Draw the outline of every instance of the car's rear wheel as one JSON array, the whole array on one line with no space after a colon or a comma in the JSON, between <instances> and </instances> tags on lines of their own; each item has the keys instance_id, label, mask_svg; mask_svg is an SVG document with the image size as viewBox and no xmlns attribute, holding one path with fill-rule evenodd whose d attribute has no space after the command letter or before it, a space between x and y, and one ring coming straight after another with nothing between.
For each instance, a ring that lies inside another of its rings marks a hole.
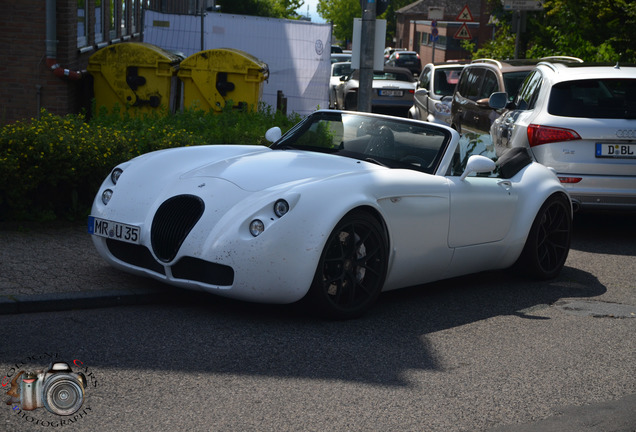
<instances>
[{"instance_id":1,"label":"car's rear wheel","mask_svg":"<svg viewBox=\"0 0 636 432\"><path fill-rule=\"evenodd\" d=\"M572 219L570 202L563 194L555 194L548 198L537 213L522 253L515 266L528 276L538 279L548 279L556 277L564 266L570 247L572 227Z\"/></svg>"},{"instance_id":2,"label":"car's rear wheel","mask_svg":"<svg viewBox=\"0 0 636 432\"><path fill-rule=\"evenodd\" d=\"M325 317L335 319L348 319L358 317L367 311L376 300L382 289L386 274L388 257L386 236L380 223L371 214L361 211L355 211L344 217L336 226L328 238L321 256L312 284L305 300L314 311Z\"/></svg>"}]
</instances>

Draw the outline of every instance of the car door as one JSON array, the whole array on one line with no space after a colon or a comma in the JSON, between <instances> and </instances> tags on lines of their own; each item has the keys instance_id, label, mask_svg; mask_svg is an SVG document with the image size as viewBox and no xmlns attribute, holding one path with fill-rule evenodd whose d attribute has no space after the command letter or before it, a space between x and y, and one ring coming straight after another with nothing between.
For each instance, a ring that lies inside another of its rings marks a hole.
<instances>
[{"instance_id":1,"label":"car door","mask_svg":"<svg viewBox=\"0 0 636 432\"><path fill-rule=\"evenodd\" d=\"M418 115L418 119L427 120L429 109L429 99L430 85L432 73L432 67L426 67L420 75L418 82L416 91L414 95L414 102Z\"/></svg>"},{"instance_id":2,"label":"car door","mask_svg":"<svg viewBox=\"0 0 636 432\"><path fill-rule=\"evenodd\" d=\"M476 127L476 122L478 118L477 101L485 73L484 68L478 67L470 67L465 69L461 77L457 91L455 93L453 103L453 123L457 128L460 133L471 132L475 131Z\"/></svg>"},{"instance_id":3,"label":"car door","mask_svg":"<svg viewBox=\"0 0 636 432\"><path fill-rule=\"evenodd\" d=\"M448 177L450 185L450 220L448 241L451 248L459 248L484 244L500 241L504 239L508 233L512 224L518 203L518 195L510 180L494 177L467 177L461 181L459 176Z\"/></svg>"}]
</instances>

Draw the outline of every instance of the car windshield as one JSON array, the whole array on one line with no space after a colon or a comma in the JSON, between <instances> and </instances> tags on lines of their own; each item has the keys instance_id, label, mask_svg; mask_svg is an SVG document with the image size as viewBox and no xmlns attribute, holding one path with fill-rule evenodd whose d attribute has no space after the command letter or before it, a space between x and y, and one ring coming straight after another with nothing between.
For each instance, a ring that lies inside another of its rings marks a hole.
<instances>
[{"instance_id":1,"label":"car windshield","mask_svg":"<svg viewBox=\"0 0 636 432\"><path fill-rule=\"evenodd\" d=\"M636 119L636 79L589 79L563 82L554 85L551 91L548 107L548 113L556 116L588 118Z\"/></svg>"},{"instance_id":2,"label":"car windshield","mask_svg":"<svg viewBox=\"0 0 636 432\"><path fill-rule=\"evenodd\" d=\"M386 72L382 72L374 71L373 80L394 80L399 81L414 82L412 75L404 73Z\"/></svg>"},{"instance_id":3,"label":"car windshield","mask_svg":"<svg viewBox=\"0 0 636 432\"><path fill-rule=\"evenodd\" d=\"M293 149L336 154L370 162L391 168L411 169L431 174L435 172L445 150L451 139L451 133L444 129L430 124L385 116L379 116L333 112L318 111L301 122L270 147L274 149L281 150Z\"/></svg>"},{"instance_id":4,"label":"car windshield","mask_svg":"<svg viewBox=\"0 0 636 432\"><path fill-rule=\"evenodd\" d=\"M396 55L396 59L403 60L411 61L413 60L417 60L417 54L413 53L399 53L397 54Z\"/></svg>"},{"instance_id":5,"label":"car windshield","mask_svg":"<svg viewBox=\"0 0 636 432\"><path fill-rule=\"evenodd\" d=\"M351 63L335 63L333 67L333 71L332 76L342 76L350 74L352 70L351 67Z\"/></svg>"}]
</instances>

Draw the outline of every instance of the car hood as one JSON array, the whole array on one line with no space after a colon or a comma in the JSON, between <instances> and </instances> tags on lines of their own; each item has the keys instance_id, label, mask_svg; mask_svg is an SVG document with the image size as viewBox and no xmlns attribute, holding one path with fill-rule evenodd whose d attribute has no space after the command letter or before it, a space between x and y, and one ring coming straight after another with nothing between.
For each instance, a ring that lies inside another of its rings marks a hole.
<instances>
[{"instance_id":1,"label":"car hood","mask_svg":"<svg viewBox=\"0 0 636 432\"><path fill-rule=\"evenodd\" d=\"M263 151L227 157L204 165L184 173L180 178L185 179L199 177L224 179L247 191L259 191L287 184L314 181L340 175L345 175L385 168L350 158L328 154L296 150L272 150L267 148Z\"/></svg>"}]
</instances>

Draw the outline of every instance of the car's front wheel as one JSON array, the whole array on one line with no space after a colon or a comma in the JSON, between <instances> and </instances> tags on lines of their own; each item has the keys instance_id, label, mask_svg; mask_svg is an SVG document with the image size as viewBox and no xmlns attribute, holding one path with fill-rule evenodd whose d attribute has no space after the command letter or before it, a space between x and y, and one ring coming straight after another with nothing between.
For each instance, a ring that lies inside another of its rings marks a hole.
<instances>
[{"instance_id":1,"label":"car's front wheel","mask_svg":"<svg viewBox=\"0 0 636 432\"><path fill-rule=\"evenodd\" d=\"M360 316L367 311L376 300L382 289L386 274L388 257L386 237L383 228L376 218L364 211L355 211L344 217L336 226L328 238L321 256L312 284L305 300L314 311L325 317L335 319L350 319Z\"/></svg>"},{"instance_id":2,"label":"car's front wheel","mask_svg":"<svg viewBox=\"0 0 636 432\"><path fill-rule=\"evenodd\" d=\"M572 221L571 206L569 200L563 194L555 194L548 198L537 214L533 223L521 256L517 262L516 267L528 276L538 279L548 279L556 277L564 266L570 247L572 228Z\"/></svg>"}]
</instances>

